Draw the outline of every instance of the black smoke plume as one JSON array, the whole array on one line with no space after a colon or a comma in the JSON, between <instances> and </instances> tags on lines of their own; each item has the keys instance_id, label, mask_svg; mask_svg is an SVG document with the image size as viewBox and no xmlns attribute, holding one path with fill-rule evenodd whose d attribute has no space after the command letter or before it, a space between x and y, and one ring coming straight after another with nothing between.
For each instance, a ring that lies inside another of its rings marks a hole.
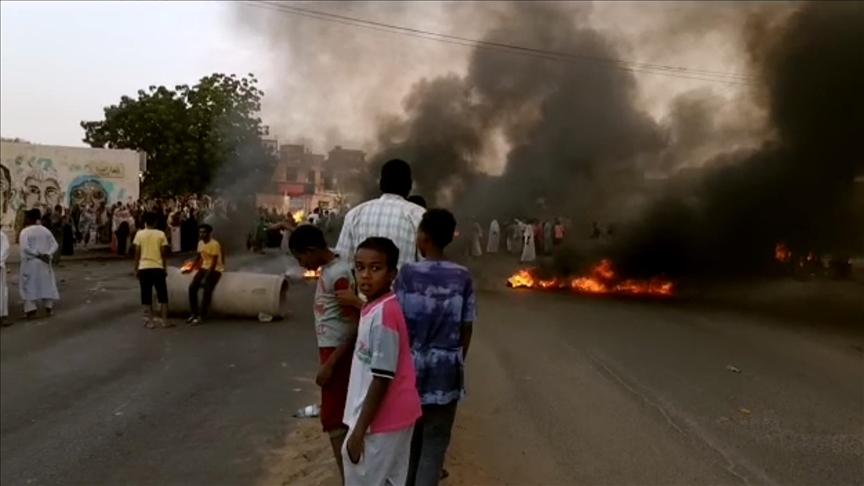
<instances>
[{"instance_id":1,"label":"black smoke plume","mask_svg":"<svg viewBox=\"0 0 864 486\"><path fill-rule=\"evenodd\" d=\"M627 196L627 188L638 179L640 158L661 148L663 135L652 118L636 106L636 80L631 72L585 62L570 62L479 47L472 54L466 76L449 75L418 82L405 102L406 118L387 124L381 131L379 152L373 158L369 180L386 159L399 156L413 163L417 191L434 203L450 205L463 215L528 217L545 207L554 207L561 214L626 199L608 197L611 186L623 188L615 193ZM588 25L589 8L577 4L517 3L499 15L498 26L487 32L486 41L530 46L555 52L577 52L596 58L617 58L614 44ZM481 159L495 130L503 135L509 147L502 177L489 178L482 174Z\"/></svg>"},{"instance_id":2,"label":"black smoke plume","mask_svg":"<svg viewBox=\"0 0 864 486\"><path fill-rule=\"evenodd\" d=\"M729 125L717 114L727 106L709 91L691 91L675 100L667 118L658 122L639 107L634 73L588 62L566 62L479 48L472 55L467 74L419 81L405 103L406 115L382 128L381 149L373 158L371 181L378 164L391 157L402 157L413 164L418 192L435 204L449 204L461 215L489 217L546 217L562 215L604 220L629 217L614 246L604 248L625 272L635 275L674 275L758 271L771 262L775 243L784 241L796 252L847 254L861 249L862 209L854 204L855 176L862 174L862 149L864 65L859 52L864 33L861 5L850 3L803 4L793 15L746 10L753 27L747 44L752 62L752 98L769 114L767 133L757 134L766 142L749 149L733 141L751 137L749 124ZM595 58L619 58L616 45L590 26L585 6L570 4L514 4L485 39L558 52L576 52ZM495 132L503 134L509 149L501 177L482 176L480 159ZM660 199L645 181L646 170L661 168L669 171L689 166L668 182ZM724 146L729 152L718 154L711 147Z\"/></svg>"},{"instance_id":3,"label":"black smoke plume","mask_svg":"<svg viewBox=\"0 0 864 486\"><path fill-rule=\"evenodd\" d=\"M756 151L726 153L714 160L690 190L657 203L641 219L614 252L620 267L634 274L738 274L764 270L773 260L775 243L784 242L798 255L810 253L844 258L863 249L864 207L856 196L855 178L864 172L864 151L861 139L864 127L864 64L859 53L864 34L864 10L859 3L806 4L783 24L772 29L754 29L749 45L759 83L756 87L767 107L775 137Z\"/></svg>"}]
</instances>

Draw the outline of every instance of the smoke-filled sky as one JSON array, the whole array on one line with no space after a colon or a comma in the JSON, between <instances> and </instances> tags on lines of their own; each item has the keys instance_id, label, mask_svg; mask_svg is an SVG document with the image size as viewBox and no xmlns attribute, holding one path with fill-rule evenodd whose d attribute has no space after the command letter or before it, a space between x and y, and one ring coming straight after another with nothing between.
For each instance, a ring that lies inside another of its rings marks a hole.
<instances>
[{"instance_id":1,"label":"smoke-filled sky","mask_svg":"<svg viewBox=\"0 0 864 486\"><path fill-rule=\"evenodd\" d=\"M265 118L279 135L292 139L306 137L320 147L338 141L350 145L362 145L370 151L376 144L380 119L402 114L404 99L417 81L449 73L465 75L474 48L313 19L238 3L233 10L238 32L245 38L263 40L269 47L261 53L267 61L262 77L268 97L265 107ZM690 2L560 2L547 5L575 22L588 24L613 43L620 59L724 72L746 72L748 62L743 53L742 18L757 7L737 2L700 3ZM483 39L517 4L510 2L290 2L305 8L474 39ZM672 108L672 101L679 93L700 88L712 91L720 102L737 98L741 92L740 85L684 79L665 75L639 73L636 77L638 102L655 118L663 118ZM484 163L491 171L502 171L500 152L491 148ZM509 53L506 61L520 62L524 56ZM540 9L542 5L526 6L525 11ZM788 8L778 3L772 9ZM501 39L512 44L516 39Z\"/></svg>"},{"instance_id":2,"label":"smoke-filled sky","mask_svg":"<svg viewBox=\"0 0 864 486\"><path fill-rule=\"evenodd\" d=\"M346 25L303 19L279 10L235 11L241 28L268 41L272 68L281 71L285 82L270 89L269 119L278 133L324 133L326 142L355 138L366 142L372 163L367 179L374 182L376 165L396 156L412 163L416 191L435 204L454 208L461 217L552 217L558 215L626 221L626 237L616 252L626 269L639 272L708 273L756 269L771 259L774 243L787 240L795 251L843 254L859 246L861 209L855 205L854 179L864 169L855 128L862 126L860 109L864 79L859 53L864 20L860 3L734 3L588 4L568 2L455 3L451 4L313 4L317 10L412 27L494 43L541 49L528 55L471 46L455 53L453 46L386 32L348 32ZM645 174L673 174L690 167L704 168L678 187L646 185ZM708 73L736 73L747 78L741 83L684 79ZM569 53L596 60L630 60L625 71L610 63L566 60L553 53ZM646 63L668 66L660 73L645 73Z\"/></svg>"},{"instance_id":3,"label":"smoke-filled sky","mask_svg":"<svg viewBox=\"0 0 864 486\"><path fill-rule=\"evenodd\" d=\"M375 120L400 113L403 99L417 80L449 72L465 74L472 48L347 26L255 8L239 2L2 2L1 104L3 137L19 137L42 143L81 145L80 120L99 118L102 107L147 85L189 83L213 71L244 73L255 72L265 89L264 118L277 136L286 141L308 140L320 151L335 143L373 148L379 130ZM728 72L739 72L747 65L741 54L740 11L751 8L741 3L603 2L594 5L570 3L564 6L573 16L586 16L594 27L614 38L622 58ZM355 3L293 2L289 4L421 29L480 39L512 5L490 2L359 2ZM639 94L652 116L663 117L676 93L704 86L727 100L737 94L738 87L652 75L638 75ZM488 158L491 170L502 170L494 149Z\"/></svg>"},{"instance_id":4,"label":"smoke-filled sky","mask_svg":"<svg viewBox=\"0 0 864 486\"><path fill-rule=\"evenodd\" d=\"M77 5L2 3L2 134L51 143L68 143L80 120L97 118L102 106L147 85L188 83L213 71L255 72L265 93L262 118L281 142L304 142L319 152L335 144L366 149L372 162L366 182L374 186L376 165L393 156L411 162L417 191L434 204L447 205L469 217L551 217L557 215L632 222L617 252L624 267L650 273L750 267L770 256L775 241L788 241L794 251L852 252L861 245L862 211L853 180L864 172L860 148L863 73L860 52L864 7L854 2L779 3L775 2L285 2L277 4L251 1L200 3L104 3ZM542 51L547 55L461 45L347 24L353 18ZM677 174L691 174L679 187L653 186L644 176ZM343 17L340 23L290 13L285 8L307 8ZM747 79L736 83L717 73L734 73ZM707 170L679 172L696 166Z\"/></svg>"}]
</instances>

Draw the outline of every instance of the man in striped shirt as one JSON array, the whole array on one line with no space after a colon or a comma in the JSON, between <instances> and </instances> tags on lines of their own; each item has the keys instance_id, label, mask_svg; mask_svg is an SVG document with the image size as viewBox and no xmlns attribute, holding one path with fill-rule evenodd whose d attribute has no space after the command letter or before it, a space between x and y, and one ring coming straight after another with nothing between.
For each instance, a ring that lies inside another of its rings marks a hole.
<instances>
[{"instance_id":1,"label":"man in striped shirt","mask_svg":"<svg viewBox=\"0 0 864 486\"><path fill-rule=\"evenodd\" d=\"M352 209L346 214L340 236L335 251L351 262L358 245L369 237L384 237L394 242L399 250L399 267L406 263L419 261L419 256L416 249L417 229L425 211L422 207L406 200L411 191L413 183L410 166L404 160L394 159L385 163L381 170L379 185L382 194L379 198L364 202Z\"/></svg>"}]
</instances>

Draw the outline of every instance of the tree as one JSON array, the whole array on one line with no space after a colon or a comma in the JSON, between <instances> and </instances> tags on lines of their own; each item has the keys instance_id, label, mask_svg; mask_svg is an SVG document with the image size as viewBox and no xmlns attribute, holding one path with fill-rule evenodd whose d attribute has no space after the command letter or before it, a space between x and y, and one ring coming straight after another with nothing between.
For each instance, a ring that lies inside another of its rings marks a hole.
<instances>
[{"instance_id":1,"label":"tree","mask_svg":"<svg viewBox=\"0 0 864 486\"><path fill-rule=\"evenodd\" d=\"M147 91L139 89L136 100L124 95L119 104L105 107L103 121L81 121L85 133L84 142L93 147L132 149L146 152L148 163L143 186L144 193L153 195L176 194L228 189L240 181L257 183L271 174L275 159L263 145L261 137L267 133L257 114L260 110L263 92L256 87L257 81L253 74L242 78L216 73L201 79L195 86L179 85L172 90L163 86L150 86Z\"/></svg>"}]
</instances>

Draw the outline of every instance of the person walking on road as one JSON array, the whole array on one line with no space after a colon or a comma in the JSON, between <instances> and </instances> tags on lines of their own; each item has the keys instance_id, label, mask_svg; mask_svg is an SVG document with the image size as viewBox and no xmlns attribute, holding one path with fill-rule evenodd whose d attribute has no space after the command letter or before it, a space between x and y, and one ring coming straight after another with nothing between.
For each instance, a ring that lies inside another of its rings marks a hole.
<instances>
[{"instance_id":1,"label":"person walking on road","mask_svg":"<svg viewBox=\"0 0 864 486\"><path fill-rule=\"evenodd\" d=\"M135 249L134 271L139 281L141 296L141 303L144 308L145 327L152 329L156 327L174 327L167 319L167 305L168 301L166 276L166 258L168 246L168 242L164 232L155 228L157 221L157 216L151 212L147 212L143 217L145 229L137 232L133 242ZM158 302L160 306L160 312L158 317L154 314L152 302L152 292L155 287Z\"/></svg>"},{"instance_id":2,"label":"person walking on road","mask_svg":"<svg viewBox=\"0 0 864 486\"><path fill-rule=\"evenodd\" d=\"M25 213L24 227L21 232L19 238L21 261L19 272L19 289L27 318L34 318L40 302L44 307L48 316L53 315L53 303L60 299L52 264L52 257L56 252L59 246L51 232L40 224L41 212L37 209L31 209Z\"/></svg>"},{"instance_id":3,"label":"person walking on road","mask_svg":"<svg viewBox=\"0 0 864 486\"><path fill-rule=\"evenodd\" d=\"M187 321L190 325L199 325L207 315L212 301L212 294L224 271L224 254L220 243L212 238L213 228L207 224L202 224L199 229L198 256L194 267L200 267L189 287L189 301L191 314ZM203 288L203 295L199 309L198 294Z\"/></svg>"}]
</instances>

